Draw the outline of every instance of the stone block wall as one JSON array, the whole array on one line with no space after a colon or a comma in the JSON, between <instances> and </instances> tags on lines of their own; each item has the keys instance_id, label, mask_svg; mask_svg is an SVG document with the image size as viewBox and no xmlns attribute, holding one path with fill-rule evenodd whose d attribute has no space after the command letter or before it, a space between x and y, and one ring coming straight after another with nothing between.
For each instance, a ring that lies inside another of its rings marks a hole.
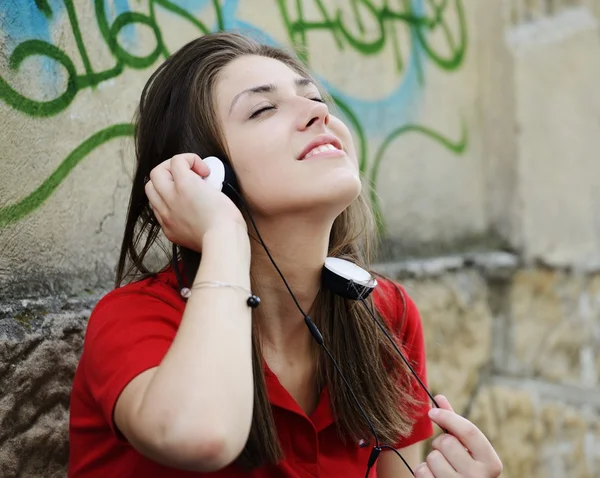
<instances>
[{"instance_id":1,"label":"stone block wall","mask_svg":"<svg viewBox=\"0 0 600 478\"><path fill-rule=\"evenodd\" d=\"M497 253L474 256L458 256L420 262L407 262L384 265L383 270L400 279L419 306L425 329L430 385L434 393L444 393L458 411L478 425L494 445L504 462L506 478L591 478L600 476L600 394L598 384L600 364L600 274L524 267L509 255Z\"/></svg>"},{"instance_id":2,"label":"stone block wall","mask_svg":"<svg viewBox=\"0 0 600 478\"><path fill-rule=\"evenodd\" d=\"M0 308L0 432L0 477L65 477L68 454L68 412L72 379L81 353L87 318L100 295L87 295L76 298L63 295L28 299L4 301Z\"/></svg>"}]
</instances>

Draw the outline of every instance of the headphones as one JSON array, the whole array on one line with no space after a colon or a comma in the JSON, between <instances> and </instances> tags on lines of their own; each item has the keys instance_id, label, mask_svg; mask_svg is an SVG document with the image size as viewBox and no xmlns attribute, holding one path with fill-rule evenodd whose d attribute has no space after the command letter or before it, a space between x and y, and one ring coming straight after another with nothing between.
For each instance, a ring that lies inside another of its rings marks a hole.
<instances>
[{"instance_id":1,"label":"headphones","mask_svg":"<svg viewBox=\"0 0 600 478\"><path fill-rule=\"evenodd\" d=\"M236 175L231 166L215 156L208 156L202 160L208 167L210 171L209 175L207 177L203 178L205 182L223 193L235 202L237 193L232 192L238 190L238 184ZM223 186L227 186L225 190Z\"/></svg>"}]
</instances>

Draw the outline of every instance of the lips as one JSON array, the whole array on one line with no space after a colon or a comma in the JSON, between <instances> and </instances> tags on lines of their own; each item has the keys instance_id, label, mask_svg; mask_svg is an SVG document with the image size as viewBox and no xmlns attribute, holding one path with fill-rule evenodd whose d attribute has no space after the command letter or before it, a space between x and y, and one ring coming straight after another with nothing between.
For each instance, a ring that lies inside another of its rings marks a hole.
<instances>
[{"instance_id":1,"label":"lips","mask_svg":"<svg viewBox=\"0 0 600 478\"><path fill-rule=\"evenodd\" d=\"M340 140L336 136L328 134L324 134L318 136L314 139L307 145L299 156L297 160L302 160L309 157L317 152L329 150L341 150L342 146Z\"/></svg>"}]
</instances>

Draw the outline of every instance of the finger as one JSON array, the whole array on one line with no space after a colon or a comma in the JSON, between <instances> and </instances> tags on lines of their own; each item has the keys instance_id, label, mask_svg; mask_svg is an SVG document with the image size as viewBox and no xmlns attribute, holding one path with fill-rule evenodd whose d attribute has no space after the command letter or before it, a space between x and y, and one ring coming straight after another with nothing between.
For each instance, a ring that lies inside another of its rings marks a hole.
<instances>
[{"instance_id":1,"label":"finger","mask_svg":"<svg viewBox=\"0 0 600 478\"><path fill-rule=\"evenodd\" d=\"M146 183L145 188L146 195L148 198L151 207L156 215L163 213L167 210L166 205L160 195L156 190L152 181L151 180Z\"/></svg>"},{"instance_id":2,"label":"finger","mask_svg":"<svg viewBox=\"0 0 600 478\"><path fill-rule=\"evenodd\" d=\"M187 153L180 155L176 155L186 160L190 165L190 169L202 177L207 177L210 173L210 169L201 157L196 154L192 153Z\"/></svg>"},{"instance_id":3,"label":"finger","mask_svg":"<svg viewBox=\"0 0 600 478\"><path fill-rule=\"evenodd\" d=\"M163 169L167 171L172 175L172 163L173 159L181 160L182 159L191 164L195 160L187 157L191 156L199 159L199 157L192 153L182 153L184 154L179 154L172 157L166 160L165 160L156 167L157 168Z\"/></svg>"},{"instance_id":4,"label":"finger","mask_svg":"<svg viewBox=\"0 0 600 478\"><path fill-rule=\"evenodd\" d=\"M153 184L154 188L166 204L172 196L174 189L174 180L170 170L166 167L165 163L160 163L162 164L152 169L150 173L150 180Z\"/></svg>"},{"instance_id":5,"label":"finger","mask_svg":"<svg viewBox=\"0 0 600 478\"><path fill-rule=\"evenodd\" d=\"M189 180L189 175L193 161L186 156L188 155L177 155L172 157L170 162L171 172L175 182L177 186Z\"/></svg>"},{"instance_id":6,"label":"finger","mask_svg":"<svg viewBox=\"0 0 600 478\"><path fill-rule=\"evenodd\" d=\"M190 176L186 176L190 170L201 177L207 177L210 173L210 169L201 159L198 155L191 153L187 153L185 154L177 155L171 158L171 169L176 182L183 181Z\"/></svg>"},{"instance_id":7,"label":"finger","mask_svg":"<svg viewBox=\"0 0 600 478\"><path fill-rule=\"evenodd\" d=\"M460 441L462 445L468 449L475 460L487 463L497 458L495 451L486 437L473 423L461 416L453 412L442 409L431 409L429 413L430 418L439 426L453 435Z\"/></svg>"},{"instance_id":8,"label":"finger","mask_svg":"<svg viewBox=\"0 0 600 478\"><path fill-rule=\"evenodd\" d=\"M155 209L153 209L153 212L157 220L157 221L163 230L164 233L165 226L162 217L159 212Z\"/></svg>"},{"instance_id":9,"label":"finger","mask_svg":"<svg viewBox=\"0 0 600 478\"><path fill-rule=\"evenodd\" d=\"M439 451L445 458L452 467L455 470L462 473L466 472L475 462L473 458L457 438L449 434L443 434L434 439L432 443L433 449Z\"/></svg>"},{"instance_id":10,"label":"finger","mask_svg":"<svg viewBox=\"0 0 600 478\"><path fill-rule=\"evenodd\" d=\"M414 474L415 478L436 478L426 463L421 463L416 469L415 467Z\"/></svg>"},{"instance_id":11,"label":"finger","mask_svg":"<svg viewBox=\"0 0 600 478\"><path fill-rule=\"evenodd\" d=\"M427 465L435 477L456 478L460 476L457 472L447 460L445 456L438 450L434 450L427 456L426 461Z\"/></svg>"},{"instance_id":12,"label":"finger","mask_svg":"<svg viewBox=\"0 0 600 478\"><path fill-rule=\"evenodd\" d=\"M454 411L447 398L443 395L438 395L434 397L436 402L439 406L440 408L451 411Z\"/></svg>"},{"instance_id":13,"label":"finger","mask_svg":"<svg viewBox=\"0 0 600 478\"><path fill-rule=\"evenodd\" d=\"M171 162L171 161L175 159L180 160L178 159L183 159L190 164L190 168L195 161L200 161L201 159L197 154L193 153L181 153L175 155L167 161Z\"/></svg>"}]
</instances>

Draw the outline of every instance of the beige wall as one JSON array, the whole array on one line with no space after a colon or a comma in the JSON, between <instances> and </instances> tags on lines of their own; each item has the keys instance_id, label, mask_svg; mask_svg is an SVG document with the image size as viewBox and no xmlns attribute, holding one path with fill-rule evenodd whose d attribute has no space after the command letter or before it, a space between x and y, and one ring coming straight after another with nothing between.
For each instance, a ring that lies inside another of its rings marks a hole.
<instances>
[{"instance_id":1,"label":"beige wall","mask_svg":"<svg viewBox=\"0 0 600 478\"><path fill-rule=\"evenodd\" d=\"M20 437L0 429L0 475L10 476L11 470L53 469L49 476L60 476L64 467L66 408L42 411L45 396L68 396L68 381L80 351L86 316L96 299L110 285L121 237L133 159L130 124L143 84L167 54L221 22L223 29L246 27L280 45L303 47L310 67L338 99L359 145L365 144L364 180L373 182L385 223L391 259L405 259L407 255L443 254L444 259L381 265L406 283L422 311L427 334L431 381L435 391L447 393L460 411L472 417L501 449L509 477L591 477L600 474L600 401L598 389L600 312L597 271L600 261L600 0L396 0L384 1L310 0L279 2L272 0L223 1L181 0L182 11L168 11L153 1L107 0L108 11L98 15L92 2L44 2L5 0L0 3L0 358L0 390L12 389L11 383L25 383L18 396L0 394L0 423L19 423ZM497 247L509 249L513 254L473 266L473 251ZM24 462L21 456L34 456L43 442L63 451ZM430 29L418 25L422 18L436 19L430 4L445 5ZM125 27L118 36L112 24L137 18L137 27ZM382 21L385 2L393 12L413 15ZM540 263L552 270L528 268ZM77 4L70 13L65 5Z\"/></svg>"},{"instance_id":2,"label":"beige wall","mask_svg":"<svg viewBox=\"0 0 600 478\"><path fill-rule=\"evenodd\" d=\"M225 27L251 26L281 45L305 46L311 67L352 113L362 131L356 131L357 142L366 141L364 176L374 181L390 239L404 251L447 250L464 244L504 242L529 258L560 264L585 263L600 255L599 178L597 119L600 108L600 91L596 81L600 73L600 39L594 11L575 5L546 16L527 2L449 1L430 33L406 20L387 20L380 26L381 10L365 1L356 12L348 2L324 2L324 13L317 9L319 2L304 1L302 13L290 5L282 10L269 0L246 2L224 2L220 11ZM0 177L0 284L14 281L14 272L34 280L43 272L47 280L74 273L87 285L109 277L118 247L126 200L132 150L127 126L146 78L166 54L214 25L218 14L211 2L189 1L187 8L200 24L154 5L154 20L149 15L151 2L131 2L111 1L104 17L109 24L127 5L155 28L139 24L124 28L117 38L122 51L110 51L110 33L104 35L91 4L77 4L70 21L65 6L47 11L48 19L31 5L19 21L12 21L17 3L9 1L2 14L1 97L3 159ZM47 56L27 56L35 51L28 37L46 42L47 55L62 54L74 69L72 74ZM340 12L340 25L294 36L290 23L332 22ZM433 15L426 2L414 1L414 14ZM157 46L162 51L140 66L127 58L148 56ZM14 52L27 52L20 67L8 67ZM444 35L445 24L451 39Z\"/></svg>"},{"instance_id":3,"label":"beige wall","mask_svg":"<svg viewBox=\"0 0 600 478\"><path fill-rule=\"evenodd\" d=\"M477 257L469 268L459 256L443 260L386 265L383 270L399 277L419 305L425 329L430 385L434 393L443 393L450 398L456 410L469 418L483 430L501 456L505 469L502 478L594 478L600 475L600 301L600 276L539 269L523 269L506 254L488 254Z\"/></svg>"},{"instance_id":4,"label":"beige wall","mask_svg":"<svg viewBox=\"0 0 600 478\"><path fill-rule=\"evenodd\" d=\"M357 122L356 141L365 144L364 169L366 181L374 180L391 239L414 249L423 244L444 245L468 237L485 235L488 226L480 124L477 107L478 66L476 62L478 7L450 2L430 36L415 21L389 19L379 24L384 15L380 2L363 2L356 12L347 1L330 2L304 1L300 12L294 2L285 2L281 11L272 0L225 2L218 13L211 1L186 1L187 11L202 24L195 24L180 14L169 13L153 2L114 1L104 15L96 15L90 3L78 3L69 20L65 7L48 12L49 21L32 5L19 21L11 19L20 8L13 1L13 13L3 12L6 26L2 61L2 96L9 101L0 104L4 126L0 132L2 144L7 144L0 179L0 246L7 247L2 269L36 280L41 270L49 276L41 282L57 281L62 289L61 278L76 274L85 283L96 283L109 277L119 243L127 195L127 171L131 169L131 141L115 137L115 125L130 122L144 81L165 55L200 34L201 27L213 28L219 12L226 28L250 25L280 45L305 47L309 63L318 77L328 84ZM146 25L124 31L117 38L124 51L111 51L109 37L99 26L107 17L110 24L124 4L147 19L153 4L155 32ZM77 78L71 95L63 96L70 80L67 70L48 58L29 56L17 70L7 67L13 51L31 51L31 45L23 44L26 38L37 38L68 59ZM83 145L86 154L76 158L81 161L67 166L52 190L36 189L54 174L69 155ZM302 26L311 22L332 23L339 13L340 24L298 35L286 21ZM147 56L159 45L161 55L139 68L123 54ZM418 0L413 15L424 17L426 2ZM444 22L449 25L454 45L451 49L443 33ZM406 13L401 1L390 8L397 13ZM105 137L94 146L87 146L102 131ZM14 280L9 273L0 277L0 283ZM378 156L381 144L390 146ZM111 77L99 82L99 74ZM395 139L394 131L404 132ZM122 72L110 73L117 66Z\"/></svg>"},{"instance_id":5,"label":"beige wall","mask_svg":"<svg viewBox=\"0 0 600 478\"><path fill-rule=\"evenodd\" d=\"M218 13L212 3L199 0L184 2L196 22L148 2L111 1L104 15L97 16L91 4L77 4L70 21L65 7L54 5L45 13L17 2L5 2L1 17L0 94L2 161L0 165L0 285L14 291L20 278L40 287L49 283L73 289L62 277L77 275L82 286L104 282L111 275L123 222L132 152L128 126L145 80L165 55L201 33L201 28L213 28L219 12L226 27L251 26L280 45L304 46L312 69L348 107L358 124L355 139L366 144L364 171L366 180L373 180L391 242L407 253L503 243L530 258L554 264L585 264L600 257L599 174L597 120L600 107L600 39L594 10L576 5L583 2L548 2L557 6L554 15L544 14L541 2L449 1L430 31L406 20L385 20L381 34L379 2L363 2L356 12L349 2L323 2L324 14L316 1L304 1L302 13L290 5L281 10L272 1L225 2ZM110 35L99 27L104 17L109 25L124 9L135 10L148 25L127 26L117 37L121 50L110 50ZM332 22L340 12L340 24L294 36L292 23ZM47 56L33 55L40 41L45 42L45 55L60 55L72 66L72 73ZM414 15L433 15L426 2L414 0ZM151 56L149 61L130 61L131 56ZM19 67L8 65L23 52ZM396 12L404 10L397 1Z\"/></svg>"}]
</instances>

